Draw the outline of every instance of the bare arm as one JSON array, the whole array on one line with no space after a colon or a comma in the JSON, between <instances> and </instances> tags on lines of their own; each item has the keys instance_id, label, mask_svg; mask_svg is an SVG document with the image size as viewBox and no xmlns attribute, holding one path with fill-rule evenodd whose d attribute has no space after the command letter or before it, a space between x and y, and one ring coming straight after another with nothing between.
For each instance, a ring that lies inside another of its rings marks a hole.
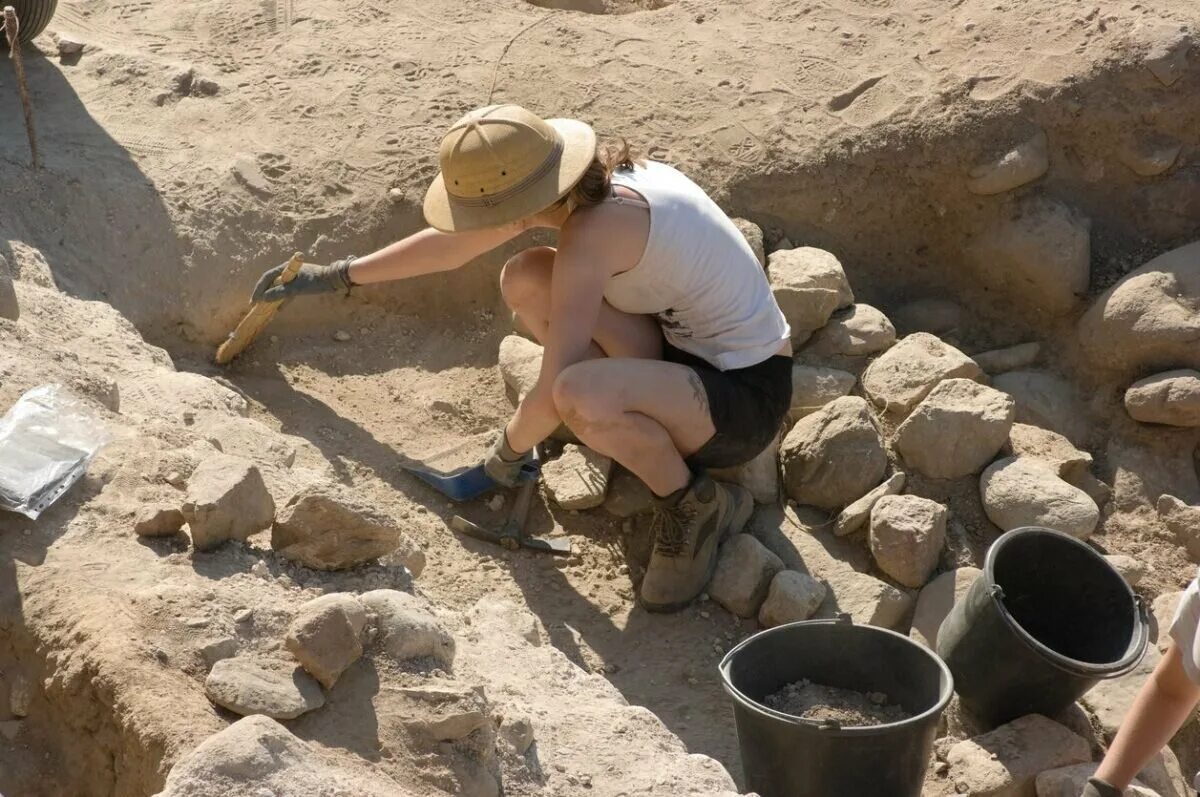
<instances>
[{"instance_id":1,"label":"bare arm","mask_svg":"<svg viewBox=\"0 0 1200 797\"><path fill-rule=\"evenodd\" d=\"M422 230L373 253L354 260L349 269L350 280L355 284L366 284L407 278L457 269L477 257L513 239L531 225L523 221L502 227L457 233L446 233L430 228Z\"/></svg>"},{"instance_id":2,"label":"bare arm","mask_svg":"<svg viewBox=\"0 0 1200 797\"><path fill-rule=\"evenodd\" d=\"M1136 776L1181 727L1200 699L1200 687L1187 677L1178 648L1172 641L1167 652L1137 696L1117 735L1095 776L1119 788L1126 789Z\"/></svg>"},{"instance_id":3,"label":"bare arm","mask_svg":"<svg viewBox=\"0 0 1200 797\"><path fill-rule=\"evenodd\" d=\"M602 302L605 284L614 269L607 254L612 249L603 242L609 228L603 225L584 225L581 220L569 222L563 230L554 263L549 328L538 381L521 403L506 430L510 445L517 451L527 451L550 435L561 421L553 401L552 388L558 377L568 366L587 359Z\"/></svg>"}]
</instances>

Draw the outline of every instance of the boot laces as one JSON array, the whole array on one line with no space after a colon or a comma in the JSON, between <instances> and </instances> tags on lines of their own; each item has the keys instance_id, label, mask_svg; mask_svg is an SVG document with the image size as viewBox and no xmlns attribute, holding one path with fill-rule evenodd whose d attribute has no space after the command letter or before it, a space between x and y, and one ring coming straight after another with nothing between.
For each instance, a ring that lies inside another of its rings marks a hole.
<instances>
[{"instance_id":1,"label":"boot laces","mask_svg":"<svg viewBox=\"0 0 1200 797\"><path fill-rule=\"evenodd\" d=\"M681 502L673 506L656 507L651 527L654 536L656 553L668 557L677 557L683 554L689 539L689 532L695 516L695 507L689 503Z\"/></svg>"}]
</instances>

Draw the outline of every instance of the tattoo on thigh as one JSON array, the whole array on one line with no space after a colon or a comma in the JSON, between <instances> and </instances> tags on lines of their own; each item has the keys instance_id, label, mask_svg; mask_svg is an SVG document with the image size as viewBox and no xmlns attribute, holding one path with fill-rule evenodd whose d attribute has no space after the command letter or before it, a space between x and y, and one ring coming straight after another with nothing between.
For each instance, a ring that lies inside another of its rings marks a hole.
<instances>
[{"instance_id":1,"label":"tattoo on thigh","mask_svg":"<svg viewBox=\"0 0 1200 797\"><path fill-rule=\"evenodd\" d=\"M702 381L697 373L693 371L689 371L688 376L689 382L692 388L696 403L704 414L709 414L709 404L706 391Z\"/></svg>"}]
</instances>

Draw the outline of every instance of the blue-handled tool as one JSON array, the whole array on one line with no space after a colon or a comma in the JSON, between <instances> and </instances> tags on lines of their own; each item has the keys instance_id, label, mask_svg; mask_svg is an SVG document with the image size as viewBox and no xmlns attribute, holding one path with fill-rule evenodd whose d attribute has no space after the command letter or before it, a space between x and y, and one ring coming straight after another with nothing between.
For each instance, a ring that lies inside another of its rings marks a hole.
<instances>
[{"instance_id":1,"label":"blue-handled tool","mask_svg":"<svg viewBox=\"0 0 1200 797\"><path fill-rule=\"evenodd\" d=\"M468 501L482 496L502 486L487 474L483 464L444 473L427 468L401 465L403 469L420 479L452 500L458 502ZM520 480L524 482L536 480L540 467L534 462L523 466Z\"/></svg>"}]
</instances>

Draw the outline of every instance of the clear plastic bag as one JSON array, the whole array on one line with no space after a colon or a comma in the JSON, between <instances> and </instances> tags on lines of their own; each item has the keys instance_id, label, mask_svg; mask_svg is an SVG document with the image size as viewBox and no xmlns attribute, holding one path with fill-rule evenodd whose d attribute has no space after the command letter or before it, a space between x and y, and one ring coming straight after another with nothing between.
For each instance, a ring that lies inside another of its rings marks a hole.
<instances>
[{"instance_id":1,"label":"clear plastic bag","mask_svg":"<svg viewBox=\"0 0 1200 797\"><path fill-rule=\"evenodd\" d=\"M0 507L35 519L69 489L83 474L92 458L110 437L98 417L87 405L72 396L60 385L50 384L31 389L18 400L0 420Z\"/></svg>"}]
</instances>

